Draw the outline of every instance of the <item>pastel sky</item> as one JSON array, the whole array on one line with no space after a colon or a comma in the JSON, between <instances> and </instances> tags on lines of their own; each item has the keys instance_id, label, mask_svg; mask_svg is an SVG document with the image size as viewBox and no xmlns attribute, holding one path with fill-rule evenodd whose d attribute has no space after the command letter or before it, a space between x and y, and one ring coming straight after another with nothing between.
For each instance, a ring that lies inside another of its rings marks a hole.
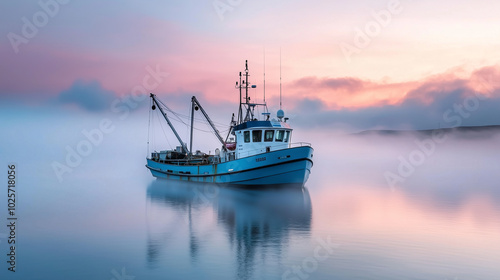
<instances>
[{"instance_id":1,"label":"pastel sky","mask_svg":"<svg viewBox=\"0 0 500 280\"><path fill-rule=\"evenodd\" d=\"M0 103L24 106L75 108L92 113L106 111L114 99L129 95L142 86L167 100L184 101L187 107L191 94L196 94L204 103L221 107L231 107L227 112L236 111L238 95L233 86L246 60L250 61L251 81L259 87L251 92L252 100L262 99L263 90L264 54L266 74L266 94L270 108L278 108L280 56L285 110L300 126L312 121L334 127L350 126L360 129L385 128L431 128L443 126L500 124L500 16L500 2L491 0L477 1L380 0L332 1L321 0L305 1L264 1L260 0L112 1L41 0L37 1L3 1L0 5L0 60ZM157 72L156 78L146 78Z\"/></svg>"}]
</instances>

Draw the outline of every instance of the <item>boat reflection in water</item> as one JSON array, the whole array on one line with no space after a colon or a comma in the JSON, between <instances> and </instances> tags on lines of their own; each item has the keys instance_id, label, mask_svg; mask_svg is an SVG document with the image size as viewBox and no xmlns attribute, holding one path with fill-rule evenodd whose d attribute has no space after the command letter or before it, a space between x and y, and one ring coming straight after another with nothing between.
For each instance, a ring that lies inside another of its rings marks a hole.
<instances>
[{"instance_id":1,"label":"boat reflection in water","mask_svg":"<svg viewBox=\"0 0 500 280\"><path fill-rule=\"evenodd\" d=\"M247 279L255 277L255 267L261 267L261 264L279 263L283 252L287 250L294 238L301 238L310 236L312 209L311 200L307 189L302 187L254 190L225 187L209 184L170 181L159 179L151 183L147 191L147 210L148 232L147 260L150 268L170 266L178 270L179 266L185 266L189 271L204 266L208 262L213 273L221 273L222 278L227 278L231 272L228 262L235 265L238 279Z\"/></svg>"}]
</instances>

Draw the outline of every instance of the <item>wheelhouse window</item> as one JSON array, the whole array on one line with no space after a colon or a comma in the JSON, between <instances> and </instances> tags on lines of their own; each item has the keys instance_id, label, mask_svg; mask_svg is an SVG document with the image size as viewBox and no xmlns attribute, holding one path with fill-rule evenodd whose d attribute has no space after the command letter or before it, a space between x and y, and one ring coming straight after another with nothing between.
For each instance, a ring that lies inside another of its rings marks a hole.
<instances>
[{"instance_id":1,"label":"wheelhouse window","mask_svg":"<svg viewBox=\"0 0 500 280\"><path fill-rule=\"evenodd\" d=\"M274 137L274 130L265 130L264 139L265 142L272 142Z\"/></svg>"},{"instance_id":2,"label":"wheelhouse window","mask_svg":"<svg viewBox=\"0 0 500 280\"><path fill-rule=\"evenodd\" d=\"M252 133L252 142L262 142L262 130L253 130Z\"/></svg>"},{"instance_id":3,"label":"wheelhouse window","mask_svg":"<svg viewBox=\"0 0 500 280\"><path fill-rule=\"evenodd\" d=\"M244 141L245 143L249 143L250 141L250 131L244 131Z\"/></svg>"},{"instance_id":4,"label":"wheelhouse window","mask_svg":"<svg viewBox=\"0 0 500 280\"><path fill-rule=\"evenodd\" d=\"M277 130L276 132L276 136L275 141L278 142L283 142L284 134L284 130Z\"/></svg>"},{"instance_id":5,"label":"wheelhouse window","mask_svg":"<svg viewBox=\"0 0 500 280\"><path fill-rule=\"evenodd\" d=\"M289 140L290 135L290 131L286 131L285 134L284 142L288 142Z\"/></svg>"}]
</instances>

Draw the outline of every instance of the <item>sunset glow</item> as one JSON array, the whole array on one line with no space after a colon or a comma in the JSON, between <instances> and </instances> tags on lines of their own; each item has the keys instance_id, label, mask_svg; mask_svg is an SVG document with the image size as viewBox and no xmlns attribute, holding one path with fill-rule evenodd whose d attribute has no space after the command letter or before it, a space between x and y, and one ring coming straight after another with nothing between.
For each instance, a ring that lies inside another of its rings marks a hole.
<instances>
[{"instance_id":1,"label":"sunset glow","mask_svg":"<svg viewBox=\"0 0 500 280\"><path fill-rule=\"evenodd\" d=\"M319 100L326 110L352 109L392 105L397 106L411 98L427 104L434 102L437 94L446 94L459 87L476 90L495 100L498 96L500 44L499 19L493 12L500 4L494 1L484 1L471 7L467 1L444 2L391 0L387 1L359 1L351 3L324 1L267 3L263 1L233 1L233 5L220 1L197 3L167 3L155 0L146 4L124 1L117 10L115 6L94 2L59 4L55 15L44 22L35 16L44 8L34 2L21 4L5 2L3 11L9 10L1 29L5 39L0 44L3 66L0 93L22 99L35 95L54 96L67 89L77 80L98 81L104 89L115 92L118 96L129 94L145 75L145 67L159 67L171 76L153 90L162 95L186 92L198 92L212 102L225 101L234 103L233 86L244 60L248 60L253 74L252 81L260 87L255 95L262 100L263 86L264 53L266 64L266 95L271 99L279 94L280 51L284 92L291 110L303 99ZM489 79L488 92L474 80L476 76ZM355 51L346 55L341 46L349 46Z\"/></svg>"}]
</instances>

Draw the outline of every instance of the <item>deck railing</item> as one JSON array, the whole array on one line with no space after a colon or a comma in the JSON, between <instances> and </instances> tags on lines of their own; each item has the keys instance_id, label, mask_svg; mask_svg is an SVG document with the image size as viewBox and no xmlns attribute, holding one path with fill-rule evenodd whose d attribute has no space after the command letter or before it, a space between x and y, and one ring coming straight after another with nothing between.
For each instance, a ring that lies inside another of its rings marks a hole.
<instances>
[{"instance_id":1,"label":"deck railing","mask_svg":"<svg viewBox=\"0 0 500 280\"><path fill-rule=\"evenodd\" d=\"M311 143L305 142L295 142L297 143L292 143L290 144L290 148L299 147L307 146L311 147L312 145Z\"/></svg>"},{"instance_id":2,"label":"deck railing","mask_svg":"<svg viewBox=\"0 0 500 280\"><path fill-rule=\"evenodd\" d=\"M288 143L279 145L269 146L271 147L271 151L275 151L282 150L289 148L303 147L307 146L312 147L311 143L303 142L297 142L293 143ZM239 158L242 158L257 154L264 153L266 152L266 147L262 148L261 148L239 153Z\"/></svg>"},{"instance_id":3,"label":"deck railing","mask_svg":"<svg viewBox=\"0 0 500 280\"><path fill-rule=\"evenodd\" d=\"M198 159L187 159L189 158L181 159L164 159L164 160L157 158L156 159L150 158L152 160L161 163L165 163L179 165L191 165L195 163L202 164L219 163L221 160L220 156L216 156L214 155L204 160ZM289 148L306 147L306 146L311 147L311 143L303 142L297 142L293 143L289 143L271 146L271 151L277 151L287 149ZM266 153L266 147L262 148L256 149L239 153L239 158L243 158L254 155L262 153ZM229 158L226 158L226 161L230 161ZM238 154L235 150L233 153ZM234 160L235 158L230 159Z\"/></svg>"}]
</instances>

